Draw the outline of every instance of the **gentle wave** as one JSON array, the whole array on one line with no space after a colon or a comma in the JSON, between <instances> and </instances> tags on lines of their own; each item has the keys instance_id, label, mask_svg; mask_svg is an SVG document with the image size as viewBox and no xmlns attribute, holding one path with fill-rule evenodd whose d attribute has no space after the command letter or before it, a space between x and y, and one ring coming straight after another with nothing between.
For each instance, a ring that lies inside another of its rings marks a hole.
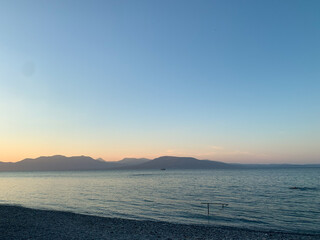
<instances>
[{"instance_id":1,"label":"gentle wave","mask_svg":"<svg viewBox=\"0 0 320 240\"><path fill-rule=\"evenodd\" d=\"M253 170L185 171L117 171L95 172L14 173L0 174L0 203L20 204L20 205L37 208L62 210L93 215L123 218L167 221L181 223L210 224L256 229L311 233L320 233L320 169L297 169ZM211 205L209 217L207 213L207 206L202 202L227 203L227 207L223 208L218 205Z\"/></svg>"}]
</instances>

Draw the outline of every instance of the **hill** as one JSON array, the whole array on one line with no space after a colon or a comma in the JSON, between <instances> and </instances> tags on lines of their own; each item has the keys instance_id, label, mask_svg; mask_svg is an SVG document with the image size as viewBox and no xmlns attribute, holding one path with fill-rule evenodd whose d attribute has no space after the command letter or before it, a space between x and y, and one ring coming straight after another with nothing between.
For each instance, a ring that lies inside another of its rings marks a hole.
<instances>
[{"instance_id":1,"label":"hill","mask_svg":"<svg viewBox=\"0 0 320 240\"><path fill-rule=\"evenodd\" d=\"M187 169L218 169L233 168L233 166L226 163L216 161L204 160L199 160L195 158L189 157L181 157L167 156L163 156L147 162L131 167L133 169Z\"/></svg>"},{"instance_id":2,"label":"hill","mask_svg":"<svg viewBox=\"0 0 320 240\"><path fill-rule=\"evenodd\" d=\"M60 155L53 156L44 156L34 159L28 158L15 163L10 163L0 162L0 171L73 171L96 170L121 169L160 169L164 168L169 169L206 169L229 168L233 168L231 165L221 162L205 160L199 160L195 158L187 157L180 157L164 156L152 160L144 158L125 158L117 162L107 162L100 159L95 159L85 156L80 156L68 157Z\"/></svg>"},{"instance_id":3,"label":"hill","mask_svg":"<svg viewBox=\"0 0 320 240\"><path fill-rule=\"evenodd\" d=\"M114 166L113 165L103 161L93 159L93 158L85 156L81 156L67 157L59 155L53 156L44 156L37 158L33 159L29 158L23 160L15 163L0 163L0 171L69 171L90 170L102 170L107 169Z\"/></svg>"},{"instance_id":4,"label":"hill","mask_svg":"<svg viewBox=\"0 0 320 240\"><path fill-rule=\"evenodd\" d=\"M97 170L120 169L126 167L138 165L150 161L150 159L142 158L125 158L122 160L115 162L107 162L100 158L96 159L86 156L76 156L68 157L60 155L55 155L53 156L42 156L34 159L30 158L27 158L18 162L13 163L11 162L0 162L0 172L11 171L74 171Z\"/></svg>"},{"instance_id":5,"label":"hill","mask_svg":"<svg viewBox=\"0 0 320 240\"><path fill-rule=\"evenodd\" d=\"M217 161L205 160L200 160L195 158L187 157L163 156L152 160L144 158L125 158L116 162L107 162L102 159L96 159L86 156L78 156L68 157L60 155L56 155L54 156L44 156L33 159L29 158L23 160L15 163L5 162L0 162L0 172L13 171L75 171L98 170L107 170L116 169L120 170L133 169L138 170L157 169L155 170L164 169L238 169L267 168L285 168L308 167L320 167L320 164L309 164L305 165L289 164L231 164Z\"/></svg>"},{"instance_id":6,"label":"hill","mask_svg":"<svg viewBox=\"0 0 320 240\"><path fill-rule=\"evenodd\" d=\"M115 162L115 163L123 165L130 166L141 164L151 161L150 159L144 158L125 158L117 162Z\"/></svg>"}]
</instances>

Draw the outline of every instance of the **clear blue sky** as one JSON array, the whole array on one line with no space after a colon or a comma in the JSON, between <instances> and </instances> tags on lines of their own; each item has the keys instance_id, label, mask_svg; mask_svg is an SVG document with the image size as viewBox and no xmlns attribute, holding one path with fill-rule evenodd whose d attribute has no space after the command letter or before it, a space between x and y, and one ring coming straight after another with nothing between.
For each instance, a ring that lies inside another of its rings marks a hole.
<instances>
[{"instance_id":1,"label":"clear blue sky","mask_svg":"<svg viewBox=\"0 0 320 240\"><path fill-rule=\"evenodd\" d=\"M156 157L162 155L190 156L232 162L296 162L305 163L320 162L320 1L268 0L198 1L29 1L4 0L0 4L0 161L17 161L23 158L54 154L75 155L88 155L115 161L124 157Z\"/></svg>"}]
</instances>

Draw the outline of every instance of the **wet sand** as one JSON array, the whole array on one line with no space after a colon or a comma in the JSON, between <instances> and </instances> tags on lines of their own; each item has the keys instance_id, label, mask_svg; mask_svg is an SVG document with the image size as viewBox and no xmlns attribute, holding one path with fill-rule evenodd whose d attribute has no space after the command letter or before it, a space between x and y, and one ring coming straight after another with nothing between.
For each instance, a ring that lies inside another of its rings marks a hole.
<instances>
[{"instance_id":1,"label":"wet sand","mask_svg":"<svg viewBox=\"0 0 320 240\"><path fill-rule=\"evenodd\" d=\"M228 227L207 226L203 225L176 224L164 222L144 221L129 220L125 219L101 217L78 214L68 212L41 210L30 209L18 206L4 205L0 205L0 239L4 240L9 239L15 240L22 239L138 239L163 239L167 240L180 239L243 239L306 239L320 239L320 235L297 234L277 232L266 232Z\"/></svg>"}]
</instances>

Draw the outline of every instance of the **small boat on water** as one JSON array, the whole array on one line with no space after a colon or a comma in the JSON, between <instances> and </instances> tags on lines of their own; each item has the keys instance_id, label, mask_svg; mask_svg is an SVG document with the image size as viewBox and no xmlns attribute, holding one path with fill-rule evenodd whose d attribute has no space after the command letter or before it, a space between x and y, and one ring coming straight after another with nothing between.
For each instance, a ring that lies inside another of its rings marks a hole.
<instances>
[{"instance_id":1,"label":"small boat on water","mask_svg":"<svg viewBox=\"0 0 320 240\"><path fill-rule=\"evenodd\" d=\"M165 168L161 168L160 170L167 170Z\"/></svg>"}]
</instances>

